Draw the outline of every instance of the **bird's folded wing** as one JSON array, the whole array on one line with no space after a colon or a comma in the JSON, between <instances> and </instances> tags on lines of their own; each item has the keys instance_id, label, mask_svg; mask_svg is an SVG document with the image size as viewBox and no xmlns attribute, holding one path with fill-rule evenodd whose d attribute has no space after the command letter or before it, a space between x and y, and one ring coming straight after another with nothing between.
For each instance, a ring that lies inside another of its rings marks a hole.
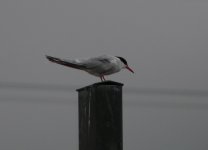
<instances>
[{"instance_id":1,"label":"bird's folded wing","mask_svg":"<svg viewBox=\"0 0 208 150\"><path fill-rule=\"evenodd\" d=\"M101 55L101 57L97 57L86 60L84 64L85 64L86 70L86 71L91 72L95 72L99 74L105 74L113 69L114 66L113 65L111 61L111 58L102 57Z\"/></svg>"},{"instance_id":2,"label":"bird's folded wing","mask_svg":"<svg viewBox=\"0 0 208 150\"><path fill-rule=\"evenodd\" d=\"M72 60L66 60L57 58L50 56L46 56L47 59L52 62L55 63L69 67L77 69L82 69L83 70L87 68L85 67L87 66L83 65L82 64Z\"/></svg>"}]
</instances>

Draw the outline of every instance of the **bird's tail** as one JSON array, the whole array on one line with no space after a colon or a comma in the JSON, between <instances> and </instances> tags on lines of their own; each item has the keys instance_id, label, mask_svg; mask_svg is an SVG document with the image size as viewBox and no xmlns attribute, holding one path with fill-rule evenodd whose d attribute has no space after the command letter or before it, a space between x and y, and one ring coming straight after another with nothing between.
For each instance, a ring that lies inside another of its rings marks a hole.
<instances>
[{"instance_id":1,"label":"bird's tail","mask_svg":"<svg viewBox=\"0 0 208 150\"><path fill-rule=\"evenodd\" d=\"M46 54L46 58L50 61L54 63L55 63L69 67L77 69L85 70L83 69L87 68L83 65L72 62L71 62L57 58L51 56L47 56Z\"/></svg>"}]
</instances>

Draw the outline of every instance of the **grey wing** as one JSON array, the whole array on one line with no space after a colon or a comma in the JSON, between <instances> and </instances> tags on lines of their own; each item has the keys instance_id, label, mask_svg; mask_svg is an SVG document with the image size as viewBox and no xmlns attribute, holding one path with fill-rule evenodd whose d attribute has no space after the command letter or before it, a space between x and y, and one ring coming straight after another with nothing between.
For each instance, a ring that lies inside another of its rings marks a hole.
<instances>
[{"instance_id":1,"label":"grey wing","mask_svg":"<svg viewBox=\"0 0 208 150\"><path fill-rule=\"evenodd\" d=\"M110 59L107 58L103 56L98 56L100 57L96 57L85 60L84 63L86 67L86 68L91 69L98 67L102 67L103 65L103 67L111 63Z\"/></svg>"},{"instance_id":2,"label":"grey wing","mask_svg":"<svg viewBox=\"0 0 208 150\"><path fill-rule=\"evenodd\" d=\"M89 73L90 72L96 72L100 74L102 74L109 70L113 69L111 68L113 67L111 61L112 63L113 58L112 56L104 55L97 57L86 60L84 63L85 66Z\"/></svg>"},{"instance_id":3,"label":"grey wing","mask_svg":"<svg viewBox=\"0 0 208 150\"><path fill-rule=\"evenodd\" d=\"M47 59L52 62L55 63L65 66L77 69L85 70L87 68L79 62L80 61L72 60L67 60L54 57L50 56L46 56Z\"/></svg>"}]
</instances>

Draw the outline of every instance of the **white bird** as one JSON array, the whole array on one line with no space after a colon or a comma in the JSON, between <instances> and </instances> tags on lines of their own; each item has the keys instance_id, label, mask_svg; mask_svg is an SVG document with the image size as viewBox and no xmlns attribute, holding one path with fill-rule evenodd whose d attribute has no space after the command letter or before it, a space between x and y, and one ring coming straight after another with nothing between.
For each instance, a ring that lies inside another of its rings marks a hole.
<instances>
[{"instance_id":1,"label":"white bird","mask_svg":"<svg viewBox=\"0 0 208 150\"><path fill-rule=\"evenodd\" d=\"M55 63L69 67L85 71L90 74L95 76L100 77L101 81L105 81L105 75L110 75L120 71L122 69L127 69L131 72L134 73L134 71L129 67L127 62L123 57L107 55L104 55L92 58L86 59L78 59L70 60L57 58L49 56L46 55L46 58L50 61L54 63Z\"/></svg>"}]
</instances>

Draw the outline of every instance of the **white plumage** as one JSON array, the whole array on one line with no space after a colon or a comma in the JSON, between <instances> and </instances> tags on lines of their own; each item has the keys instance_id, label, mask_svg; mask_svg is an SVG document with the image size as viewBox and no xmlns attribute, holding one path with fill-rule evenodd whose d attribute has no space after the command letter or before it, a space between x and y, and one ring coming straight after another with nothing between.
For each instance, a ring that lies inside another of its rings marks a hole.
<instances>
[{"instance_id":1,"label":"white plumage","mask_svg":"<svg viewBox=\"0 0 208 150\"><path fill-rule=\"evenodd\" d=\"M120 70L125 68L134 73L132 69L128 66L127 62L124 58L116 56L106 55L96 57L87 59L73 59L75 60L67 59L61 59L49 56L46 56L47 59L52 62L55 63L69 67L82 70L88 72L88 73L98 77L100 77L101 81L105 80L104 76L107 75L113 74L120 71Z\"/></svg>"}]
</instances>

